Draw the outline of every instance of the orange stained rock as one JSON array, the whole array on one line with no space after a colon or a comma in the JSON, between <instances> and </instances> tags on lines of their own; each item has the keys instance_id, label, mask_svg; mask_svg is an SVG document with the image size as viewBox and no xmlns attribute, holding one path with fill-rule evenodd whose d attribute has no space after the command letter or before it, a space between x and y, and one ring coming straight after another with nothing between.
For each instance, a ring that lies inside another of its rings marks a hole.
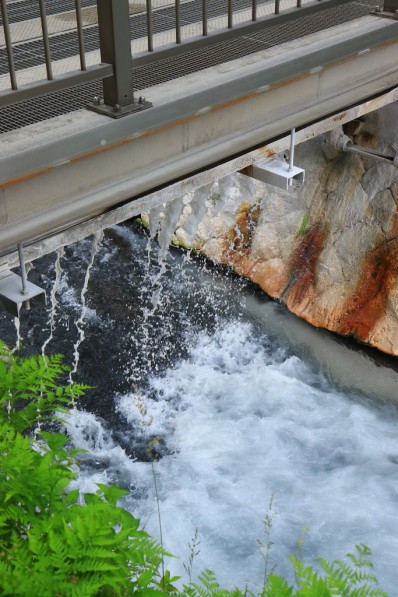
<instances>
[{"instance_id":1,"label":"orange stained rock","mask_svg":"<svg viewBox=\"0 0 398 597\"><path fill-rule=\"evenodd\" d=\"M361 265L361 273L358 285L355 291L348 301L345 314L341 319L336 330L343 335L353 335L363 341L368 341L370 333L380 319L385 316L389 295L396 283L398 275L398 239L390 242L385 241L365 256Z\"/></svg>"},{"instance_id":2,"label":"orange stained rock","mask_svg":"<svg viewBox=\"0 0 398 597\"><path fill-rule=\"evenodd\" d=\"M235 219L235 222L228 232L225 242L225 252L224 250L225 261L231 265L235 263L238 258L248 254L250 250L254 231L260 214L260 207L257 205L244 211L239 211Z\"/></svg>"},{"instance_id":3,"label":"orange stained rock","mask_svg":"<svg viewBox=\"0 0 398 597\"><path fill-rule=\"evenodd\" d=\"M289 285L284 299L289 309L294 310L303 301L315 284L316 280L316 265L323 248L326 237L326 227L323 223L318 223L311 228L300 240L298 245L293 254L291 261L292 271Z\"/></svg>"}]
</instances>

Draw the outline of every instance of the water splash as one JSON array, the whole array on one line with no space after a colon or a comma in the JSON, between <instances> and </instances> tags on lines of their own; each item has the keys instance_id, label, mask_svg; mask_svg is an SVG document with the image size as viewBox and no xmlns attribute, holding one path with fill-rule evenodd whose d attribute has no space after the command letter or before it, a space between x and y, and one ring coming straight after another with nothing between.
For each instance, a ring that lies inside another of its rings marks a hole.
<instances>
[{"instance_id":1,"label":"water splash","mask_svg":"<svg viewBox=\"0 0 398 597\"><path fill-rule=\"evenodd\" d=\"M183 329L190 318L190 312L194 308L196 324L200 321L211 326L216 317L224 318L229 308L220 295L216 280L217 274L205 260L198 261L193 265L192 253L187 251L180 255L169 250L174 241L184 246L196 246L195 238L201 235L199 228L204 218L210 219L216 217L224 202L233 203L231 199L238 192L228 179L223 185L210 184L187 194L169 203L158 207L143 215L143 219L147 222L149 234L143 254L144 274L139 283L140 295L138 301L141 313L134 328L129 334L129 352L131 359L124 369L126 378L139 387L146 382L149 375L158 373L168 361L170 354L184 356L186 349L184 342L172 341L177 329ZM199 288L191 283L194 269L202 269L206 278L205 287ZM136 241L124 228L120 227L116 231L130 242L134 252L138 251ZM180 304L181 293L168 292L171 286L185 294L189 287L187 299L184 304ZM191 330L190 335L194 340L196 326L189 326ZM211 198L215 193L219 199Z\"/></svg>"},{"instance_id":2,"label":"water splash","mask_svg":"<svg viewBox=\"0 0 398 597\"><path fill-rule=\"evenodd\" d=\"M64 255L64 247L62 247L57 250L57 254L54 266L55 270L55 279L51 290L50 299L51 308L49 317L48 324L50 328L50 333L48 337L44 342L42 346L42 356L45 357L46 348L53 338L56 321L58 302L56 295L58 291L62 275L62 271L61 260Z\"/></svg>"},{"instance_id":3,"label":"water splash","mask_svg":"<svg viewBox=\"0 0 398 597\"><path fill-rule=\"evenodd\" d=\"M152 289L151 298L151 302L152 308L143 315L151 318L155 314L161 300L162 286L162 279L167 270L167 257L170 255L169 250L173 237L175 229L183 211L184 207L184 197L179 197L173 201L160 207L153 209L149 214L149 221L150 240L157 239L160 249L157 253L158 272L151 279L151 285Z\"/></svg>"},{"instance_id":4,"label":"water splash","mask_svg":"<svg viewBox=\"0 0 398 597\"><path fill-rule=\"evenodd\" d=\"M12 351L10 352L14 353L18 351L19 350L22 343L23 338L21 334L21 327L20 318L15 316L14 321L16 332L16 342L14 347Z\"/></svg>"},{"instance_id":5,"label":"water splash","mask_svg":"<svg viewBox=\"0 0 398 597\"><path fill-rule=\"evenodd\" d=\"M80 357L79 348L85 338L84 323L87 309L86 304L86 294L90 278L91 271L98 248L99 245L103 237L103 230L93 235L89 260L86 271L84 281L81 292L81 313L79 318L75 323L78 333L78 337L73 349L73 354L74 360L72 369L69 376L69 381L72 386L73 384L73 378L77 371Z\"/></svg>"},{"instance_id":6,"label":"water splash","mask_svg":"<svg viewBox=\"0 0 398 597\"><path fill-rule=\"evenodd\" d=\"M163 297L163 282L169 268L169 261L173 259L169 251L175 229L185 206L186 201L184 197L179 197L173 201L155 208L148 212L147 217L149 234L146 246L146 264L145 273L141 284L140 299L142 306L140 324L140 334L132 333L129 338L134 347L136 356L130 365L131 369L128 375L134 385L141 382L152 368L157 369L156 362L153 358L153 353L159 350L160 344L153 336L152 329L157 326L154 319L158 314L159 310L165 308Z\"/></svg>"}]
</instances>

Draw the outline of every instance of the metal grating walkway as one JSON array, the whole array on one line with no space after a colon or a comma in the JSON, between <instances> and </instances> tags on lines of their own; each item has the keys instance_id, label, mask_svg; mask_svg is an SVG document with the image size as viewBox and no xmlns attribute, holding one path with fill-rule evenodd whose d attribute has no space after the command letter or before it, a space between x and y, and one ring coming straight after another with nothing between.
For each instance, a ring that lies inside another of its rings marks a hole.
<instances>
[{"instance_id":1,"label":"metal grating walkway","mask_svg":"<svg viewBox=\"0 0 398 597\"><path fill-rule=\"evenodd\" d=\"M133 69L133 86L136 91L145 90L153 86L269 48L346 22L368 14L378 3L374 0L348 0L346 4L325 10L320 13L298 18L283 24L272 26L263 31L239 37L199 49L189 51L177 57L161 59L151 64ZM26 101L0 109L0 134L84 108L95 96L101 94L102 86L101 81L95 81ZM69 34L63 34L58 42L62 52L71 52ZM199 18L192 3L181 6L189 6L189 11L184 15L192 23ZM250 0L235 0L235 4L243 7L250 5ZM161 26L170 29L171 14L169 19L163 20ZM136 31L136 21L143 15L136 15L130 22L134 21L134 31ZM93 27L86 31L97 30L91 35L99 37L97 29ZM161 9L162 15L169 9ZM140 36L146 35L146 29Z\"/></svg>"}]
</instances>

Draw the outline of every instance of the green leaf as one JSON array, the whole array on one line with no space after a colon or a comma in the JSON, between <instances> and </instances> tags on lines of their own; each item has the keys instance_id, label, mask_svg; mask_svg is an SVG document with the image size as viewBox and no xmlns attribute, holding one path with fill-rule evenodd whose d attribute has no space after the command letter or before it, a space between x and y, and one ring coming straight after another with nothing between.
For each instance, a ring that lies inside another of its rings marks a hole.
<instances>
[{"instance_id":1,"label":"green leaf","mask_svg":"<svg viewBox=\"0 0 398 597\"><path fill-rule=\"evenodd\" d=\"M120 487L116 485L108 486L103 484L97 483L97 485L100 489L106 501L116 506L116 502L124 496L129 494L129 492L120 488Z\"/></svg>"},{"instance_id":2,"label":"green leaf","mask_svg":"<svg viewBox=\"0 0 398 597\"><path fill-rule=\"evenodd\" d=\"M84 493L86 494L83 494L84 501L86 505L98 504L102 501L101 497L96 494L88 493Z\"/></svg>"},{"instance_id":3,"label":"green leaf","mask_svg":"<svg viewBox=\"0 0 398 597\"><path fill-rule=\"evenodd\" d=\"M67 436L63 434L57 433L50 433L45 431L41 431L40 434L46 441L50 449L57 453L63 449L68 440Z\"/></svg>"},{"instance_id":4,"label":"green leaf","mask_svg":"<svg viewBox=\"0 0 398 597\"><path fill-rule=\"evenodd\" d=\"M79 497L79 490L77 489L71 491L64 496L64 502L69 506L70 506L76 503Z\"/></svg>"}]
</instances>

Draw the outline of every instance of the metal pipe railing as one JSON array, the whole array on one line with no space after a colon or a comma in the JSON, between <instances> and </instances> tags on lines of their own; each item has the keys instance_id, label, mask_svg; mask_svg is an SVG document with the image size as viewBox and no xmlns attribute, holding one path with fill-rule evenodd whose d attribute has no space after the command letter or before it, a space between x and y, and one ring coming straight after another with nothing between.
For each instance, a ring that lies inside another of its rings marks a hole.
<instances>
[{"instance_id":1,"label":"metal pipe railing","mask_svg":"<svg viewBox=\"0 0 398 597\"><path fill-rule=\"evenodd\" d=\"M232 29L233 27L233 0L228 0L227 11L228 9L228 29Z\"/></svg>"},{"instance_id":2,"label":"metal pipe railing","mask_svg":"<svg viewBox=\"0 0 398 597\"><path fill-rule=\"evenodd\" d=\"M207 36L208 34L208 0L202 0L202 32L203 36Z\"/></svg>"},{"instance_id":3,"label":"metal pipe railing","mask_svg":"<svg viewBox=\"0 0 398 597\"><path fill-rule=\"evenodd\" d=\"M86 71L87 69L85 53L84 44L83 26L81 6L81 0L75 0L75 5L76 17L78 40L79 51L81 70Z\"/></svg>"},{"instance_id":4,"label":"metal pipe railing","mask_svg":"<svg viewBox=\"0 0 398 597\"><path fill-rule=\"evenodd\" d=\"M180 0L175 0L175 18L176 42L177 44L181 44L181 9Z\"/></svg>"},{"instance_id":5,"label":"metal pipe railing","mask_svg":"<svg viewBox=\"0 0 398 597\"><path fill-rule=\"evenodd\" d=\"M12 90L17 90L17 84L13 51L7 9L6 0L1 0L1 9L3 25L5 41L6 43L7 56L9 69L9 73L11 85Z\"/></svg>"},{"instance_id":6,"label":"metal pipe railing","mask_svg":"<svg viewBox=\"0 0 398 597\"><path fill-rule=\"evenodd\" d=\"M147 26L147 42L148 52L152 52L153 50L153 29L152 6L152 0L146 0L146 4Z\"/></svg>"},{"instance_id":7,"label":"metal pipe railing","mask_svg":"<svg viewBox=\"0 0 398 597\"><path fill-rule=\"evenodd\" d=\"M52 45L45 0L36 0L36 4L31 7L37 11L30 20L38 18L40 25L38 39L43 43L44 57L41 63L45 66L46 72L45 78L39 80L29 79L29 71L26 62L26 58L23 52L24 48L23 38L24 32L29 30L28 15L23 26L12 21L11 5L7 8L7 0L0 0L0 13L6 53L8 70L10 81L10 87L6 87L3 80L0 90L0 107L11 105L33 98L91 81L108 78L114 75L113 63L100 63L87 67L84 39L84 28L82 15L81 0L74 0L74 4L76 19L76 31L78 49L79 69L71 65L71 69L65 71L65 64L62 65L64 71L56 76L53 71L54 67L51 45ZM25 69L24 78L27 82L19 86L17 80L17 73L19 69ZM14 34L18 43L18 55L15 50L13 40ZM37 66L36 56L32 55L32 67ZM131 59L130 40L128 47L130 63ZM23 60L18 58L21 54L22 49ZM106 4L115 0L105 0ZM120 0L120 3L127 2L129 0ZM131 68L128 75L131 80ZM31 40L27 39L26 43L30 44ZM71 56L72 60L76 63L76 59ZM32 68L32 75L36 72ZM126 23L128 23L128 10ZM109 22L106 27L111 27Z\"/></svg>"},{"instance_id":8,"label":"metal pipe railing","mask_svg":"<svg viewBox=\"0 0 398 597\"><path fill-rule=\"evenodd\" d=\"M257 0L252 0L252 21L256 21L257 19Z\"/></svg>"},{"instance_id":9,"label":"metal pipe railing","mask_svg":"<svg viewBox=\"0 0 398 597\"><path fill-rule=\"evenodd\" d=\"M47 75L47 80L52 80L53 76L51 58L50 49L49 38L46 13L44 0L39 0L40 15L42 31L44 48L45 60Z\"/></svg>"}]
</instances>

